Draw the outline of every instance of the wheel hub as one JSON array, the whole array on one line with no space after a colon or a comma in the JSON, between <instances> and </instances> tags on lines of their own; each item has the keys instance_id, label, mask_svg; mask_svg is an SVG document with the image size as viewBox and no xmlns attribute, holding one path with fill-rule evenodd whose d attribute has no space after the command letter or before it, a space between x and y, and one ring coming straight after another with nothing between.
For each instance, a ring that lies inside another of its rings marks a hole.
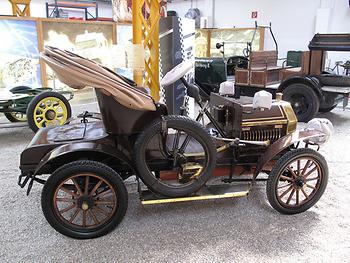
<instances>
[{"instance_id":1,"label":"wheel hub","mask_svg":"<svg viewBox=\"0 0 350 263\"><path fill-rule=\"evenodd\" d=\"M56 112L54 110L50 109L51 110L47 110L45 114L46 119L50 120L50 121L55 119L56 116Z\"/></svg>"},{"instance_id":2,"label":"wheel hub","mask_svg":"<svg viewBox=\"0 0 350 263\"><path fill-rule=\"evenodd\" d=\"M305 183L303 178L301 177L299 177L295 179L294 184L296 188L296 189L300 189L303 188Z\"/></svg>"},{"instance_id":3,"label":"wheel hub","mask_svg":"<svg viewBox=\"0 0 350 263\"><path fill-rule=\"evenodd\" d=\"M79 197L77 202L78 206L79 207L83 210L87 210L94 206L94 201L92 197L86 196L85 195L80 197Z\"/></svg>"}]
</instances>

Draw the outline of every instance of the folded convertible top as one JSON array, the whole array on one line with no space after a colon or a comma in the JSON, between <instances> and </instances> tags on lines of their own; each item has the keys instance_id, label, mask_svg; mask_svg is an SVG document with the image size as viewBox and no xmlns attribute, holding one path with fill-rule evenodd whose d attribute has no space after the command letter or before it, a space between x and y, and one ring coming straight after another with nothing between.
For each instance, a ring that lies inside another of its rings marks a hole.
<instances>
[{"instance_id":1,"label":"folded convertible top","mask_svg":"<svg viewBox=\"0 0 350 263\"><path fill-rule=\"evenodd\" d=\"M100 90L107 95L112 96L121 104L126 107L137 110L149 110L154 111L156 110L154 102L151 96L145 93L136 87L135 87L133 82L119 75L105 67L95 62L79 56L68 51L64 51L57 48L46 46L44 51L41 55L41 57L52 69L56 74L59 80L72 88L79 89L89 86Z\"/></svg>"}]
</instances>

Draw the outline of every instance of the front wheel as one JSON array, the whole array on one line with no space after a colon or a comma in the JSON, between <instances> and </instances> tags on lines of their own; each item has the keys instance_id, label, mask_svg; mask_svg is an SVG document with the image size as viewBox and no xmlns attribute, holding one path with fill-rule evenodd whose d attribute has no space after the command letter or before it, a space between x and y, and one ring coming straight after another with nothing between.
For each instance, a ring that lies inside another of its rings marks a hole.
<instances>
[{"instance_id":1,"label":"front wheel","mask_svg":"<svg viewBox=\"0 0 350 263\"><path fill-rule=\"evenodd\" d=\"M135 160L137 170L140 177L150 190L162 195L172 197L179 197L188 195L193 193L200 189L211 176L216 164L216 150L212 138L200 124L188 118L181 116L165 116L162 120L158 120L153 123L140 134L134 146Z\"/></svg>"},{"instance_id":2,"label":"front wheel","mask_svg":"<svg viewBox=\"0 0 350 263\"><path fill-rule=\"evenodd\" d=\"M304 84L292 84L283 90L283 99L290 102L297 117L299 121L303 122L307 122L313 118L319 110L319 106L320 104L319 99L315 92L312 89L312 88Z\"/></svg>"},{"instance_id":3,"label":"front wheel","mask_svg":"<svg viewBox=\"0 0 350 263\"><path fill-rule=\"evenodd\" d=\"M34 132L37 132L39 128L54 126L59 126L64 124L71 116L71 107L68 101L62 94L51 91L47 91L39 94L33 98L29 104L26 112L29 126Z\"/></svg>"},{"instance_id":4,"label":"front wheel","mask_svg":"<svg viewBox=\"0 0 350 263\"><path fill-rule=\"evenodd\" d=\"M323 156L314 150L306 148L291 151L282 156L273 168L269 176L266 189L268 200L272 207L282 214L295 214L303 212L312 207L320 198L324 192L328 181L328 166Z\"/></svg>"},{"instance_id":5,"label":"front wheel","mask_svg":"<svg viewBox=\"0 0 350 263\"><path fill-rule=\"evenodd\" d=\"M46 219L53 228L62 234L73 238L82 239L86 239L95 238L106 234L114 229L122 220L126 212L128 200L126 188L120 176L111 168L101 163L93 161L76 161L67 164L57 169L49 178L44 186L41 197L42 210Z\"/></svg>"}]
</instances>

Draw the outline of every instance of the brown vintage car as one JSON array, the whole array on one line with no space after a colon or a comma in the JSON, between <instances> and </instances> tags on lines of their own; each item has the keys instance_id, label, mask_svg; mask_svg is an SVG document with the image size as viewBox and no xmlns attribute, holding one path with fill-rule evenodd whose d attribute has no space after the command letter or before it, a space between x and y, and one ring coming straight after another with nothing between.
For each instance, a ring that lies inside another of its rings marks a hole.
<instances>
[{"instance_id":1,"label":"brown vintage car","mask_svg":"<svg viewBox=\"0 0 350 263\"><path fill-rule=\"evenodd\" d=\"M196 121L184 116L169 116L165 105L154 102L150 96L136 87L134 83L95 63L68 52L48 47L42 55L43 59L56 73L60 80L74 88L91 86L95 88L101 113L85 113L80 116L81 120L59 127L41 128L21 155L19 184L22 188L28 185L28 195L34 182L44 183L41 202L43 212L50 225L64 235L81 239L98 237L111 231L122 221L127 208L128 196L123 180L136 175L142 205L246 196L256 180L266 180L257 176L262 172L268 173L266 192L271 206L281 213L292 214L304 212L317 202L326 188L328 177L327 161L312 147L325 141L326 132L315 129L296 130L297 120L290 104L278 98L263 107L259 103L245 104L234 98L223 95L211 94L210 100L203 99L197 86L186 81L184 75L193 67L193 63L183 62L164 77L162 84L166 86L179 79L185 84L189 96L193 97L201 109ZM205 128L200 122L205 116L211 121ZM248 175L249 179L244 178L240 175Z\"/></svg>"}]
</instances>

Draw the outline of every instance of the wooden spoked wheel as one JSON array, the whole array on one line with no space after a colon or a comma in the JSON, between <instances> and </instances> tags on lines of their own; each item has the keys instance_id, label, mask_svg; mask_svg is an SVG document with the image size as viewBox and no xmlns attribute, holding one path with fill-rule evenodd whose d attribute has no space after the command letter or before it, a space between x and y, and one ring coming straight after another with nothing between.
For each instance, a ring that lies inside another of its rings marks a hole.
<instances>
[{"instance_id":1,"label":"wooden spoked wheel","mask_svg":"<svg viewBox=\"0 0 350 263\"><path fill-rule=\"evenodd\" d=\"M271 206L281 213L290 214L294 214L304 212L315 204L320 198L324 192L328 181L328 166L323 156L314 150L307 148L303 149L297 149L286 153L277 161L270 174L267 183L267 196Z\"/></svg>"},{"instance_id":2,"label":"wooden spoked wheel","mask_svg":"<svg viewBox=\"0 0 350 263\"><path fill-rule=\"evenodd\" d=\"M280 174L277 186L277 197L281 205L288 207L299 206L312 199L312 198L320 187L321 180L323 175L320 166L316 161L311 158L306 157L302 157L292 161L286 166L284 171Z\"/></svg>"},{"instance_id":3,"label":"wooden spoked wheel","mask_svg":"<svg viewBox=\"0 0 350 263\"><path fill-rule=\"evenodd\" d=\"M117 196L112 186L105 180L97 175L91 174L79 174L70 177L59 185L54 195L54 206L56 214L66 223L76 227L91 228L97 227L109 220L116 210L117 204Z\"/></svg>"},{"instance_id":4,"label":"wooden spoked wheel","mask_svg":"<svg viewBox=\"0 0 350 263\"><path fill-rule=\"evenodd\" d=\"M126 188L121 177L111 168L103 163L87 160L71 162L60 167L48 178L43 188L41 200L44 216L53 228L62 234L71 237L81 239L95 238L106 234L113 230L122 220L126 212L128 200Z\"/></svg>"}]
</instances>

